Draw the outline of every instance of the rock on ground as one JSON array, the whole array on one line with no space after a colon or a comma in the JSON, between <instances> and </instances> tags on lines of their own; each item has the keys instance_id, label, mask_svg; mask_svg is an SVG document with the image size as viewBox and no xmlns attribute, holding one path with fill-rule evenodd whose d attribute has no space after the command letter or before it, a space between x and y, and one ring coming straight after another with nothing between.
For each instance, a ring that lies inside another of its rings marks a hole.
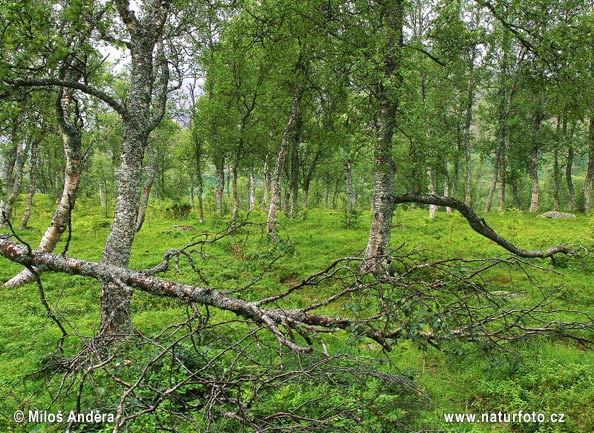
<instances>
[{"instance_id":1,"label":"rock on ground","mask_svg":"<svg viewBox=\"0 0 594 433\"><path fill-rule=\"evenodd\" d=\"M538 216L541 218L576 218L575 214L561 212L555 211L548 211Z\"/></svg>"}]
</instances>

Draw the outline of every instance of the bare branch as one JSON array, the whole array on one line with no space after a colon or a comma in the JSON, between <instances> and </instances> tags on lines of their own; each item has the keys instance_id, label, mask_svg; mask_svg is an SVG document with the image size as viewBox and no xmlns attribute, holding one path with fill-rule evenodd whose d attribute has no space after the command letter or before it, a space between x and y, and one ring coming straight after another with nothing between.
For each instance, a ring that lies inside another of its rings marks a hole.
<instances>
[{"instance_id":1,"label":"bare branch","mask_svg":"<svg viewBox=\"0 0 594 433\"><path fill-rule=\"evenodd\" d=\"M493 241L499 245L517 256L529 258L553 258L554 255L560 253L574 255L575 251L565 246L555 246L550 248L545 251L537 250L525 250L513 244L489 227L484 219L477 216L473 209L464 203L452 198L420 193L407 193L398 195L393 198L395 204L408 203L418 203L449 207L458 210L466 219L475 231L485 237Z\"/></svg>"}]
</instances>

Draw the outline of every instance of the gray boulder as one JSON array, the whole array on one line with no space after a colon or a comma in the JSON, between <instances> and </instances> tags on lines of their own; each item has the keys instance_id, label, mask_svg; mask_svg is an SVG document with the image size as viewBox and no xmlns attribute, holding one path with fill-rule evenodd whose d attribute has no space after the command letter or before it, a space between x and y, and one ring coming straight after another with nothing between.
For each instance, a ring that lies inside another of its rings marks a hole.
<instances>
[{"instance_id":1,"label":"gray boulder","mask_svg":"<svg viewBox=\"0 0 594 433\"><path fill-rule=\"evenodd\" d=\"M537 217L541 218L577 218L574 214L555 211L550 211L542 214Z\"/></svg>"}]
</instances>

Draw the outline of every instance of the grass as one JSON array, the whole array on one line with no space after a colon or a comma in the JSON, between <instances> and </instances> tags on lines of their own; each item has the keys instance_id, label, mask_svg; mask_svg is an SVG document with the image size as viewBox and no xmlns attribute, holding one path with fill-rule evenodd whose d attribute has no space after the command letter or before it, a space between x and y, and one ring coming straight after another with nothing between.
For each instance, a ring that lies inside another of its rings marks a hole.
<instances>
[{"instance_id":1,"label":"grass","mask_svg":"<svg viewBox=\"0 0 594 433\"><path fill-rule=\"evenodd\" d=\"M329 350L377 359L413 379L425 397L418 397L418 405L411 405L409 425L420 431L481 432L594 432L594 356L577 346L550 338L541 338L507 347L505 351L493 351L479 345L457 344L440 351L404 340L389 354L365 340L352 340L343 332L326 338ZM338 257L360 255L367 241L369 213L363 212L355 228L344 228L344 215L339 211L311 210L306 219L279 220L280 236L287 241L275 247L268 245L262 228L240 232L204 249L207 259L195 262L206 280L202 280L185 265L181 266L182 275L171 269L165 277L227 290L238 289L261 276L251 289L237 294L247 298L276 293L324 267ZM520 302L529 305L551 288L561 287L554 301L554 307L578 310L594 315L594 260L588 252L594 249L593 217L581 215L571 220L540 219L522 212L511 211L487 216L489 225L516 244L527 249L544 248L566 242L582 252L578 257L558 259L554 273L530 268L530 278L518 267L494 269L485 274L486 284L497 289L519 293ZM51 396L39 374L28 377L53 356L60 356L56 349L60 333L41 306L36 286L30 285L16 289L0 291L0 432L60 431L58 425L42 424L17 425L10 417L17 408L43 408L50 405ZM460 215L440 212L434 220L429 219L425 210L397 208L393 219L392 246L424 260L437 260L447 257L507 257L501 248L472 231ZM205 226L199 225L192 214L189 219L173 220L157 206L149 210L144 228L136 237L130 267L138 269L156 265L166 249L182 247L199 233L222 231L226 224L209 214ZM98 327L99 283L87 279L47 273L43 278L46 294L53 306L61 311L80 335L92 336ZM69 255L97 261L109 230L109 222L91 202L79 201L74 219ZM133 303L134 323L144 333L152 336L168 325L186 319L186 307L176 300L154 298L144 293L135 293ZM545 414L564 413L566 422L562 424L445 423L443 413L514 413L520 410ZM51 202L40 196L31 221L31 229L19 234L34 246L50 218ZM261 402L261 411L299 400L291 387ZM311 289L290 302L301 306L322 295L317 289ZM20 269L3 259L0 266L0 279L6 280ZM386 407L393 406L393 417L400 417L406 410L382 393ZM80 347L77 339L67 339L65 353L75 353ZM110 431L107 426L79 426L79 431ZM262 268L279 253L283 256L261 277ZM150 431L149 421L132 426L130 431ZM536 260L529 262L540 267L551 267L549 260ZM130 351L131 362L141 361L143 355ZM175 225L193 225L197 231L185 231ZM319 383L320 389L309 389L312 395L322 392L325 385ZM251 221L263 222L264 215L252 215ZM363 396L372 391L363 388L353 390ZM358 431L378 431L370 424ZM230 324L230 332L236 332L242 326ZM221 320L233 317L215 312ZM112 390L103 389L105 401ZM350 306L340 304L333 313Z\"/></svg>"}]
</instances>

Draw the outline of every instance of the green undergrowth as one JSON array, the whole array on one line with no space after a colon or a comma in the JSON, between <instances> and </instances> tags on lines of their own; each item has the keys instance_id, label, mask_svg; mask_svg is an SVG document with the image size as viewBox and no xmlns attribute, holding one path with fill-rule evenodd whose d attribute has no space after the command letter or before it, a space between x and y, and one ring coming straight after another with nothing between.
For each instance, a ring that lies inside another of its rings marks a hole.
<instances>
[{"instance_id":1,"label":"green undergrowth","mask_svg":"<svg viewBox=\"0 0 594 433\"><path fill-rule=\"evenodd\" d=\"M387 353L371 341L343 331L321 337L329 353L345 356L326 368L333 373L325 379L315 375L268 389L250 411L253 418L281 410L302 410L304 417L321 418L338 405L360 422L352 425L346 416L327 420L338 431L382 432L401 431L493 432L594 432L594 356L577 342L562 341L553 336L532 339L498 348L470 342L444 342L438 349L404 338ZM179 249L193 242L195 273L185 259L161 277L225 291L248 300L279 293L324 268L339 257L360 257L368 234L369 212L361 212L355 223L346 225L343 211L311 210L303 218L279 220L280 243L272 244L266 238L263 214L250 214L249 223L215 243L198 243L228 229L226 220L207 213L206 224L199 224L193 212L186 218L175 218L164 204L149 208L145 225L136 237L130 267L137 270L154 267L169 248ZM49 372L38 373L55 360L76 355L95 333L98 325L99 283L89 279L48 273L43 275L43 288L52 308L68 320L68 329L79 336L66 338L62 352L58 347L61 334L39 301L39 292L35 284L0 292L0 432L64 432L64 424L39 423L17 424L12 419L15 410L57 410L50 387L45 389ZM481 284L524 307L547 298L550 307L565 310L555 320L574 320L574 309L594 315L594 219L580 215L574 219L543 219L518 211L488 214L487 221L494 230L524 249L543 249L564 243L576 249L578 256L533 260L490 268L481 275ZM444 260L448 258L483 259L495 257L506 261L510 254L471 230L460 214L441 212L432 221L425 210L399 208L395 211L392 235L394 254L407 264ZM259 346L244 348L251 355L241 359L234 351L218 358L214 354L236 333L249 332L236 316L211 310L207 312L226 324L201 333L199 356L192 336L180 340L179 348L193 366L214 355L210 376L271 374L264 366L275 365L283 371L320 362L323 345L315 339L315 354L303 357L262 355ZM74 214L68 256L98 261L111 224L103 209L80 199ZM133 299L133 323L142 334L157 339L168 325L185 321L193 311L179 301L136 292ZM512 413L563 414L565 423L445 423L444 413L489 414ZM131 381L138 368L155 353L155 346L148 347L131 344L121 348L112 368ZM122 388L98 376L95 385L83 388L83 403L106 410L115 406ZM39 196L28 229L17 233L34 248L51 217L53 205L47 197ZM354 382L345 367L365 358L386 375L395 374L410 381L411 387L367 377L367 381ZM195 423L205 423L204 391L198 384L182 389L182 401L170 400L167 405L195 403ZM336 285L305 288L281 306L302 307L332 294ZM324 310L328 315L353 314L378 300L351 298ZM254 431L223 416L224 406L210 431ZM144 417L129 425L129 432L155 431L154 418ZM151 386L164 386L166 366L165 360L150 373ZM0 277L4 281L19 271L19 267L2 259ZM75 431L94 432L111 431L109 424L78 425ZM72 409L75 387L60 402L64 411ZM461 262L449 268L454 275L466 273L471 265ZM274 338L263 332L259 345L274 347ZM203 431L171 420L179 431ZM249 382L236 392L249 393ZM66 242L60 242L57 252L63 251Z\"/></svg>"}]
</instances>

